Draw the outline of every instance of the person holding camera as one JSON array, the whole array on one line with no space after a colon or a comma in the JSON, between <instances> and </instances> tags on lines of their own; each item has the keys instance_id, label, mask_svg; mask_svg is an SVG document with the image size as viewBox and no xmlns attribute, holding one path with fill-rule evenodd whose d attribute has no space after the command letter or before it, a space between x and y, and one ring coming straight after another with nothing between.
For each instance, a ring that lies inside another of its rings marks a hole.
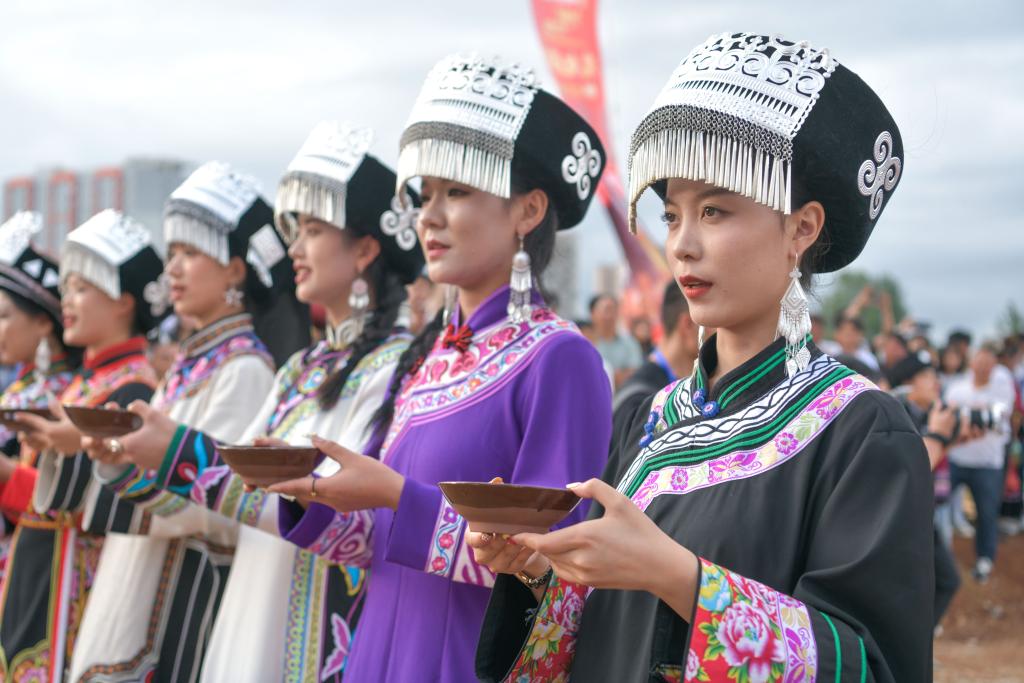
<instances>
[{"instance_id":1,"label":"person holding camera","mask_svg":"<svg viewBox=\"0 0 1024 683\"><path fill-rule=\"evenodd\" d=\"M946 460L948 446L959 429L957 411L941 402L941 386L937 370L932 364L932 358L926 351L908 355L890 368L889 375L893 388L893 393L903 406L921 435L927 451L931 469L934 473ZM959 588L960 580L955 561L949 545L936 526L934 545L935 595L934 610L934 624L938 626L953 597ZM948 494L948 490L940 492L940 487L936 485L936 505L942 504Z\"/></svg>"},{"instance_id":2,"label":"person holding camera","mask_svg":"<svg viewBox=\"0 0 1024 683\"><path fill-rule=\"evenodd\" d=\"M963 378L949 386L946 396L947 403L960 408L968 423L961 428L949 450L951 486L954 491L959 484L965 484L970 490L977 511L975 543L977 559L972 573L977 582L984 583L990 576L995 558L998 535L998 518L1003 482L1005 449L1008 439L1005 416L1016 398L1012 382L996 371L998 355L997 349L991 344L982 344L971 357L968 370Z\"/></svg>"}]
</instances>

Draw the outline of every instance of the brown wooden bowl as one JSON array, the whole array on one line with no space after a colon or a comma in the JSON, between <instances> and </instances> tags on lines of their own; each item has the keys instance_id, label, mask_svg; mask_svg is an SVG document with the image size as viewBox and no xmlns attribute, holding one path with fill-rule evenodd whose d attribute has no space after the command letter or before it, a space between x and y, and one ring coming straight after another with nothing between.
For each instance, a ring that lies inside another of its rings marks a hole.
<instances>
[{"instance_id":1,"label":"brown wooden bowl","mask_svg":"<svg viewBox=\"0 0 1024 683\"><path fill-rule=\"evenodd\" d=\"M126 410L65 405L64 409L73 424L84 435L96 438L110 438L123 436L140 428L143 424L143 419L139 416Z\"/></svg>"},{"instance_id":2,"label":"brown wooden bowl","mask_svg":"<svg viewBox=\"0 0 1024 683\"><path fill-rule=\"evenodd\" d=\"M467 482L443 482L439 485L445 497L452 506L467 522L470 529L475 532L513 534L523 532L545 533L570 514L580 501L579 496L567 489L497 483Z\"/></svg>"},{"instance_id":3,"label":"brown wooden bowl","mask_svg":"<svg viewBox=\"0 0 1024 683\"><path fill-rule=\"evenodd\" d=\"M318 452L315 447L289 446L240 446L218 445L217 450L221 458L247 485L262 489L278 482L309 476L316 467Z\"/></svg>"},{"instance_id":4,"label":"brown wooden bowl","mask_svg":"<svg viewBox=\"0 0 1024 683\"><path fill-rule=\"evenodd\" d=\"M57 419L48 408L0 408L0 424L13 431L28 431L29 427L26 423L17 421L14 416L18 413L23 413L35 415L52 421Z\"/></svg>"}]
</instances>

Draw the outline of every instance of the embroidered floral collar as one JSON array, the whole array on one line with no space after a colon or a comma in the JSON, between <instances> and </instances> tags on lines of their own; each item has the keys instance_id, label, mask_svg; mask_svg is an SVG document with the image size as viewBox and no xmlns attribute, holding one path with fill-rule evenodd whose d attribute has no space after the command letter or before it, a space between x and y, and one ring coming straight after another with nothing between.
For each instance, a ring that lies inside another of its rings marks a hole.
<instances>
[{"instance_id":1,"label":"embroidered floral collar","mask_svg":"<svg viewBox=\"0 0 1024 683\"><path fill-rule=\"evenodd\" d=\"M713 335L701 348L692 378L690 399L693 405L705 417L714 417L720 413L738 409L751 402L786 378L785 361L785 338L777 339L752 358L721 377L713 386L709 387L709 378L717 367L717 335ZM808 338L808 347L813 359L822 354Z\"/></svg>"},{"instance_id":2,"label":"embroidered floral collar","mask_svg":"<svg viewBox=\"0 0 1024 683\"><path fill-rule=\"evenodd\" d=\"M223 318L214 322L193 334L181 343L181 355L185 358L195 358L201 356L220 344L225 340L238 334L255 332L251 315L247 313L240 313Z\"/></svg>"}]
</instances>

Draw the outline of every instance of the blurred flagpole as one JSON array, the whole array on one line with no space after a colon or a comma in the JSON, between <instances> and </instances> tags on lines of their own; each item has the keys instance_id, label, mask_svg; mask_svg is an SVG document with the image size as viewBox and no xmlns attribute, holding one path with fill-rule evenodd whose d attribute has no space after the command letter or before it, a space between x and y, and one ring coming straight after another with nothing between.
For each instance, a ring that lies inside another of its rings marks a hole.
<instances>
[{"instance_id":1,"label":"blurred flagpole","mask_svg":"<svg viewBox=\"0 0 1024 683\"><path fill-rule=\"evenodd\" d=\"M604 173L597 190L597 197L608 213L630 270L630 289L635 304L649 313L660 304L662 283L667 281L670 274L659 248L654 245L640 224L635 236L629 233L627 221L627 201L623 180L614 156L614 145L607 122L601 56L597 33L597 0L532 0L532 8L540 39L548 63L565 101L587 119L603 141L607 156Z\"/></svg>"},{"instance_id":2,"label":"blurred flagpole","mask_svg":"<svg viewBox=\"0 0 1024 683\"><path fill-rule=\"evenodd\" d=\"M564 100L585 117L604 142L607 155L605 171L598 189L598 198L607 211L615 229L633 276L644 273L659 279L669 276L661 254L639 225L637 237L628 232L624 184L614 154L614 145L607 123L601 57L597 34L597 0L531 0L540 39L550 68L555 77Z\"/></svg>"}]
</instances>

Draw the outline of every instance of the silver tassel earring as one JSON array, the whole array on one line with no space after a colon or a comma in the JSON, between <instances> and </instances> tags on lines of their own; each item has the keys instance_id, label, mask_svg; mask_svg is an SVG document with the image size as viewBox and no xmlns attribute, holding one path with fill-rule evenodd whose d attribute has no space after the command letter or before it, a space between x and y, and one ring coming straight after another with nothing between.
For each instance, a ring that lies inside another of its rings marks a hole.
<instances>
[{"instance_id":1,"label":"silver tassel earring","mask_svg":"<svg viewBox=\"0 0 1024 683\"><path fill-rule=\"evenodd\" d=\"M244 299L244 293L239 287L232 285L225 292L224 297L225 301L229 306L236 307L243 305Z\"/></svg>"},{"instance_id":2,"label":"silver tassel earring","mask_svg":"<svg viewBox=\"0 0 1024 683\"><path fill-rule=\"evenodd\" d=\"M512 322L521 323L529 319L532 312L532 280L531 263L529 255L524 248L524 239L521 235L519 249L513 257L510 286L510 296L507 313Z\"/></svg>"},{"instance_id":3,"label":"silver tassel earring","mask_svg":"<svg viewBox=\"0 0 1024 683\"><path fill-rule=\"evenodd\" d=\"M806 338L812 327L809 311L809 301L799 281L801 273L796 265L789 274L790 283L782 299L776 339L780 336L786 339L785 352L787 373L790 378L806 368L810 361L810 353L807 347Z\"/></svg>"},{"instance_id":4,"label":"silver tassel earring","mask_svg":"<svg viewBox=\"0 0 1024 683\"><path fill-rule=\"evenodd\" d=\"M694 362L694 375L695 377L699 366L701 353L703 348L705 335L705 327L701 324L698 328L698 352Z\"/></svg>"},{"instance_id":5,"label":"silver tassel earring","mask_svg":"<svg viewBox=\"0 0 1024 683\"><path fill-rule=\"evenodd\" d=\"M43 337L40 341L35 352L34 363L37 376L43 376L47 374L51 366L51 350L47 339Z\"/></svg>"},{"instance_id":6,"label":"silver tassel earring","mask_svg":"<svg viewBox=\"0 0 1024 683\"><path fill-rule=\"evenodd\" d=\"M456 308L458 299L458 291L456 286L452 285L446 285L444 296L444 303L442 313L442 323L445 328L450 324Z\"/></svg>"},{"instance_id":7,"label":"silver tassel earring","mask_svg":"<svg viewBox=\"0 0 1024 683\"><path fill-rule=\"evenodd\" d=\"M360 275L354 280L352 284L348 301L351 311L351 318L355 323L355 337L361 335L365 325L370 301L368 284L364 278Z\"/></svg>"}]
</instances>

